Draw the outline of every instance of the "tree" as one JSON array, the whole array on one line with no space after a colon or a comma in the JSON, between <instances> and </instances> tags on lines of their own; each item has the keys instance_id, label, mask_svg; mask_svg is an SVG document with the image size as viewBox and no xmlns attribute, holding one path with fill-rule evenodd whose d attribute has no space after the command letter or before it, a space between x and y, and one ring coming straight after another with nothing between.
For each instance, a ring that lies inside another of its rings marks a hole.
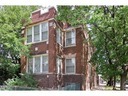
<instances>
[{"instance_id":1,"label":"tree","mask_svg":"<svg viewBox=\"0 0 128 96\"><path fill-rule=\"evenodd\" d=\"M115 89L116 76L120 75L121 81L121 90L124 90L124 83L126 80L127 75L128 71L128 47L128 34L127 29L128 19L127 14L128 16L128 7L126 6L59 6L58 9L59 12L58 19L65 21L73 25L82 25L85 31L85 28L87 31L87 25L89 25L88 32L90 36L89 40L86 41L90 42L95 48L95 52L92 57L90 61L92 64L96 64L97 66L98 71L103 75L111 79L114 78L114 82L113 89ZM67 13L66 14L66 15L63 14Z\"/></svg>"},{"instance_id":2,"label":"tree","mask_svg":"<svg viewBox=\"0 0 128 96\"><path fill-rule=\"evenodd\" d=\"M0 9L0 37L1 35L0 42L0 75L1 83L2 85L3 81L9 79L7 78L12 78L14 75L19 73L20 71L20 59L21 55L28 55L29 52L28 47L23 44L23 41L26 39L21 37L21 31L22 27L26 25L29 21L30 23L30 19L28 19L30 15L31 12L38 8L38 6L2 6Z\"/></svg>"}]
</instances>

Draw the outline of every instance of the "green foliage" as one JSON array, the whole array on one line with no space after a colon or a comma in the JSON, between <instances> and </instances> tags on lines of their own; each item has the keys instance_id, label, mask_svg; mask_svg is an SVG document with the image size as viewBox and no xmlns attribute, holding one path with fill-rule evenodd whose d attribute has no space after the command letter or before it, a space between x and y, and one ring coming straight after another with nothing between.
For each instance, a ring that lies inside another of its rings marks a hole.
<instances>
[{"instance_id":1,"label":"green foliage","mask_svg":"<svg viewBox=\"0 0 128 96\"><path fill-rule=\"evenodd\" d=\"M18 65L20 64L15 64L5 61L7 62L5 62L1 64L0 65L0 77L1 75L0 79L0 83L1 85L4 81L5 80L12 77L15 73L16 74L20 66Z\"/></svg>"},{"instance_id":2,"label":"green foliage","mask_svg":"<svg viewBox=\"0 0 128 96\"><path fill-rule=\"evenodd\" d=\"M97 66L97 71L105 77L107 78L110 76L117 76L128 72L128 67L127 69L126 65L128 61L128 16L127 18L128 12L128 6L58 6L58 12L59 10L58 19L69 23L72 25L83 25L84 30L88 30L87 31L90 36L89 40L88 41L95 47L95 51L90 61L92 64L96 64ZM89 30L86 29L88 29L86 26L88 23L90 26ZM65 15L63 14L68 13Z\"/></svg>"},{"instance_id":3,"label":"green foliage","mask_svg":"<svg viewBox=\"0 0 128 96\"><path fill-rule=\"evenodd\" d=\"M14 75L20 73L17 71L20 71L20 67L19 69L18 67L20 63L20 58L23 54L25 56L29 54L29 52L28 47L23 44L23 43L25 39L26 38L22 38L21 34L21 30L23 26L24 26L30 22L31 22L29 17L30 17L31 12L37 9L39 7L37 6L2 6L2 8L0 8L0 40L0 72L1 82L9 78L12 78Z\"/></svg>"},{"instance_id":4,"label":"green foliage","mask_svg":"<svg viewBox=\"0 0 128 96\"><path fill-rule=\"evenodd\" d=\"M7 79L9 80L5 81L5 83L8 87L9 86L13 87L11 86L17 86L30 87L37 87L37 82L36 81L31 75L27 74L21 74L21 78L20 78L17 76L11 79Z\"/></svg>"}]
</instances>

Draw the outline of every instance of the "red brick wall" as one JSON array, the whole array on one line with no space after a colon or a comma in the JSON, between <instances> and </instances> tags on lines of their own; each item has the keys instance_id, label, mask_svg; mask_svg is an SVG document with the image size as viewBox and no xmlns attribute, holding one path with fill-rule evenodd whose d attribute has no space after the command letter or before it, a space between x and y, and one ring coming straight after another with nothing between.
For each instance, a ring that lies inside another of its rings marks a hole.
<instances>
[{"instance_id":1,"label":"red brick wall","mask_svg":"<svg viewBox=\"0 0 128 96\"><path fill-rule=\"evenodd\" d=\"M56 64L56 45L55 40L56 42L55 34L55 30L53 26L50 26L49 31L49 43L48 47L49 53L48 51L49 55L49 72L54 72L56 67L55 68ZM55 21L51 21L49 23L53 22Z\"/></svg>"},{"instance_id":2,"label":"red brick wall","mask_svg":"<svg viewBox=\"0 0 128 96\"><path fill-rule=\"evenodd\" d=\"M81 88L79 89L82 89L82 84L83 80L82 82L83 78L82 75L63 75L63 83L65 87L65 83L79 83Z\"/></svg>"},{"instance_id":3,"label":"red brick wall","mask_svg":"<svg viewBox=\"0 0 128 96\"><path fill-rule=\"evenodd\" d=\"M56 75L54 74L40 74L38 75L34 75L34 77L37 81L38 82L38 86L42 87L40 88L46 88L44 89L51 88L56 88L57 86Z\"/></svg>"},{"instance_id":4,"label":"red brick wall","mask_svg":"<svg viewBox=\"0 0 128 96\"><path fill-rule=\"evenodd\" d=\"M82 53L83 43L82 32L80 28L78 29L77 27L76 32L76 73L81 74L82 72L82 61L81 63L82 57L82 55L83 51Z\"/></svg>"},{"instance_id":5,"label":"red brick wall","mask_svg":"<svg viewBox=\"0 0 128 96\"><path fill-rule=\"evenodd\" d=\"M63 55L72 55L76 54L76 72L77 74L81 74L82 72L82 65L83 67L81 60L82 62L82 56L83 52L82 48L83 50L83 40L82 36L83 34L80 28L77 28L76 31L76 46L66 47L65 46ZM64 40L65 40L65 39L64 38ZM64 58L64 60L65 60L65 59ZM64 61L63 62L64 64ZM64 69L63 70L64 72Z\"/></svg>"},{"instance_id":6,"label":"red brick wall","mask_svg":"<svg viewBox=\"0 0 128 96\"><path fill-rule=\"evenodd\" d=\"M32 23L43 21L47 20L51 18L54 18L56 14L56 11L54 7L52 7L48 10L50 11L43 14L41 14L40 10L36 11L37 12L32 13L31 20L32 18Z\"/></svg>"},{"instance_id":7,"label":"red brick wall","mask_svg":"<svg viewBox=\"0 0 128 96\"><path fill-rule=\"evenodd\" d=\"M31 55L34 55L45 54L47 49L48 49L48 44L45 43L47 42L42 42L38 43L32 44L30 49L31 51ZM39 48L38 49L36 52L35 48Z\"/></svg>"},{"instance_id":8,"label":"red brick wall","mask_svg":"<svg viewBox=\"0 0 128 96\"><path fill-rule=\"evenodd\" d=\"M53 26L54 20L50 20L49 23L49 31L48 44L47 42L43 42L32 44L31 49L30 47L31 53L31 55L45 54L47 51L48 49L49 69L50 75L46 74L34 75L34 76L38 81L39 85L42 87L49 87L51 88L56 86L56 77L55 73L56 69L56 59L57 55L61 56L62 57L63 69L62 69L64 74L65 72L65 55L75 55L76 57L76 74L72 75L63 75L63 85L65 82L80 83L82 86L82 80L83 80L82 76L83 68L84 70L83 65L86 65L87 56L86 52L87 52L85 47L88 47L85 45L84 49L83 46L83 31L82 33L81 28L77 28L76 31L76 46L69 47L65 47L65 34L62 36L64 36L63 41L63 47L56 43L56 30ZM32 24L39 22L41 22L48 19L53 18L55 17L56 13L55 9L54 8L50 8L52 9L49 9L49 13L42 14L38 11L34 13L32 13ZM22 72L26 70L26 59L27 58L23 57L21 59L22 64L21 67L22 68ZM70 25L67 24L62 26L64 27L62 28L66 28ZM84 56L85 58L81 57L84 55L82 54L86 54ZM39 50L35 50L36 46L38 49Z\"/></svg>"}]
</instances>

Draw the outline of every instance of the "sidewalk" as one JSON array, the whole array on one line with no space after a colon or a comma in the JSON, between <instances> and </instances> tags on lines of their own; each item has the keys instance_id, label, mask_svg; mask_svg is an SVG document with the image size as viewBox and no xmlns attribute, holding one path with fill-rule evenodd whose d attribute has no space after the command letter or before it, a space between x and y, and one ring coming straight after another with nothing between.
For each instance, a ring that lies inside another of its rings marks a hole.
<instances>
[{"instance_id":1,"label":"sidewalk","mask_svg":"<svg viewBox=\"0 0 128 96\"><path fill-rule=\"evenodd\" d=\"M96 91L105 91L105 88L106 84L101 84L92 90Z\"/></svg>"},{"instance_id":2,"label":"sidewalk","mask_svg":"<svg viewBox=\"0 0 128 96\"><path fill-rule=\"evenodd\" d=\"M100 84L100 85L93 89L93 91L120 91L120 85L118 84L116 84L116 90L112 90L114 89L111 87L107 87L106 84ZM126 91L128 91L128 86L127 84L125 92Z\"/></svg>"}]
</instances>

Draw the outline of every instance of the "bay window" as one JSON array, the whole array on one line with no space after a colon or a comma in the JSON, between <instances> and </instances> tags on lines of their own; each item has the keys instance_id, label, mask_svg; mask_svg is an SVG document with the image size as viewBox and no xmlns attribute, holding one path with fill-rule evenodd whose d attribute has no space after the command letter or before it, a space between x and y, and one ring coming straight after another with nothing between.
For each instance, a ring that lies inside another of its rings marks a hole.
<instances>
[{"instance_id":1,"label":"bay window","mask_svg":"<svg viewBox=\"0 0 128 96\"><path fill-rule=\"evenodd\" d=\"M34 43L38 42L45 41L48 39L48 22L46 22L36 25L33 26L28 28L26 33L27 37L26 35L27 39L27 42L25 43Z\"/></svg>"},{"instance_id":2,"label":"bay window","mask_svg":"<svg viewBox=\"0 0 128 96\"><path fill-rule=\"evenodd\" d=\"M42 73L48 73L49 68L48 65L48 55L46 54L42 54L44 55L33 56L32 58L28 58L27 68L27 72L30 73L37 73L35 74Z\"/></svg>"}]
</instances>

